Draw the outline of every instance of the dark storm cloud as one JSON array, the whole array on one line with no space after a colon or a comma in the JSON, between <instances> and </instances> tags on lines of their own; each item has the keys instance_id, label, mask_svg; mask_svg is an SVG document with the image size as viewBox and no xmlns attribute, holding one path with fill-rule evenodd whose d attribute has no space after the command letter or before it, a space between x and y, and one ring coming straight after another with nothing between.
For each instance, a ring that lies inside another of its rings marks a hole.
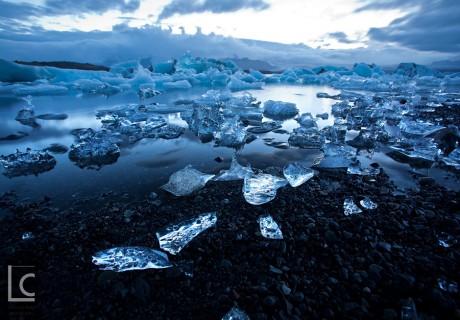
<instances>
[{"instance_id":1,"label":"dark storm cloud","mask_svg":"<svg viewBox=\"0 0 460 320\"><path fill-rule=\"evenodd\" d=\"M414 5L416 10L409 13L401 18L395 20L388 26L380 28L371 28L368 33L369 38L376 41L395 44L409 48L422 51L455 52L460 52L460 8L458 0L442 0L420 1L409 0L409 1L390 0L386 1L377 1L368 4L358 9L359 11L370 10L399 9L406 10L410 8L409 4Z\"/></svg>"},{"instance_id":2,"label":"dark storm cloud","mask_svg":"<svg viewBox=\"0 0 460 320\"><path fill-rule=\"evenodd\" d=\"M133 12L139 8L140 4L140 0L77 0L79 1L71 0L48 0L45 2L46 10L50 15L73 14L77 15L85 13L90 13L101 14L107 11L112 10L119 10L124 13Z\"/></svg>"},{"instance_id":3,"label":"dark storm cloud","mask_svg":"<svg viewBox=\"0 0 460 320\"><path fill-rule=\"evenodd\" d=\"M164 7L158 18L159 21L170 17L177 13L182 15L194 13L210 12L215 13L220 13L233 12L244 9L253 9L258 11L267 9L270 5L263 0L206 0L202 1L198 0L174 0Z\"/></svg>"},{"instance_id":4,"label":"dark storm cloud","mask_svg":"<svg viewBox=\"0 0 460 320\"><path fill-rule=\"evenodd\" d=\"M354 43L353 41L348 39L346 34L343 32L336 32L332 33L329 33L328 35L329 37L334 39L341 43L349 44Z\"/></svg>"}]
</instances>

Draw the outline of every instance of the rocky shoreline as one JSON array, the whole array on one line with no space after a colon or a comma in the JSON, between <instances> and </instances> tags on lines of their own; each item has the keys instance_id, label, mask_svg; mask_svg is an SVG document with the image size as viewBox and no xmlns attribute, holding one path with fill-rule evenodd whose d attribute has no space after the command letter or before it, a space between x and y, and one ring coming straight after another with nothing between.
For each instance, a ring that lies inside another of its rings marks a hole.
<instances>
[{"instance_id":1,"label":"rocky shoreline","mask_svg":"<svg viewBox=\"0 0 460 320\"><path fill-rule=\"evenodd\" d=\"M420 189L399 195L383 170L375 177L351 175L336 170L322 172L301 186L280 188L274 201L258 206L247 204L241 193L242 181L228 182L210 182L202 189L184 197L177 197L164 191L158 193L158 198L134 203L116 194L97 195L94 199L81 199L71 208L53 208L52 199L46 198L40 203L19 202L13 192L2 194L0 201L4 216L1 222L3 229L0 240L2 265L34 265L36 277L36 303L30 318L49 319L125 318L136 319L220 319L236 304L253 319L400 319L402 310L412 299L419 319L460 319L460 296L457 290L443 290L437 282L442 278L448 283L460 283L460 254L459 250L460 230L459 192L449 191L428 178L420 178ZM219 213L216 225L196 237L178 254L169 258L175 263L193 264L193 277L188 277L177 267L160 270L153 269L118 273L100 270L91 262L94 252L116 246L143 246L160 249L154 232L171 223L211 211ZM280 224L284 240L270 240L261 236L256 218L262 213L268 213ZM352 197L357 203L367 195L379 206L355 215L345 216L343 212L344 197ZM2 305L2 319L13 314L12 303ZM7 295L6 266L0 279L1 290ZM31 239L21 240L24 232L33 232ZM272 167L271 174L280 170Z\"/></svg>"}]
</instances>

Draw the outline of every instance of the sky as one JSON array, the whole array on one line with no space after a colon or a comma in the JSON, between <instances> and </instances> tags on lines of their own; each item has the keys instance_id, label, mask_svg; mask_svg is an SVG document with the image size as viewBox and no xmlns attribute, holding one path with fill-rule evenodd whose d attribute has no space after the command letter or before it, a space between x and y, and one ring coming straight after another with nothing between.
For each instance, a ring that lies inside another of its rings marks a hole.
<instances>
[{"instance_id":1,"label":"sky","mask_svg":"<svg viewBox=\"0 0 460 320\"><path fill-rule=\"evenodd\" d=\"M342 65L351 65L356 62L375 63L381 65L394 65L400 62L414 62L426 64L439 60L460 60L460 0L210 0L0 0L0 58L11 60L41 61L68 60L109 65L128 60L149 58L156 63L179 57L188 52L195 56L214 58L246 58L266 61L276 66L315 66L327 64Z\"/></svg>"}]
</instances>

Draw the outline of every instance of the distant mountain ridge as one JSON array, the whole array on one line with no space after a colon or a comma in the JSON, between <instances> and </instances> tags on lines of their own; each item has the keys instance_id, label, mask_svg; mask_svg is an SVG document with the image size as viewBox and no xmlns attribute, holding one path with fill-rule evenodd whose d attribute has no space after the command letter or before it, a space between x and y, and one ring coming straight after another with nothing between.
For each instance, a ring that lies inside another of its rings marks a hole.
<instances>
[{"instance_id":1,"label":"distant mountain ridge","mask_svg":"<svg viewBox=\"0 0 460 320\"><path fill-rule=\"evenodd\" d=\"M109 68L105 66L101 66L88 63L82 63L66 61L60 61L40 62L36 61L28 62L15 60L14 62L18 64L34 66L46 66L59 68L64 69L90 70L95 71L109 71Z\"/></svg>"},{"instance_id":2,"label":"distant mountain ridge","mask_svg":"<svg viewBox=\"0 0 460 320\"><path fill-rule=\"evenodd\" d=\"M460 60L443 60L439 61L434 61L431 65L432 68L440 70L459 71L460 71Z\"/></svg>"}]
</instances>

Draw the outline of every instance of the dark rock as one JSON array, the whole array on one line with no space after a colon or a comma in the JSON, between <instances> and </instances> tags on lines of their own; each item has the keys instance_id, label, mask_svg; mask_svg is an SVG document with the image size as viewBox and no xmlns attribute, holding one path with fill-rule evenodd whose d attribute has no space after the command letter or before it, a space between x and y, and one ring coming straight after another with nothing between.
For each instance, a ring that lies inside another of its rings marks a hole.
<instances>
[{"instance_id":1,"label":"dark rock","mask_svg":"<svg viewBox=\"0 0 460 320\"><path fill-rule=\"evenodd\" d=\"M222 258L220 262L220 267L222 267L224 269L231 269L233 265L232 264L230 261L224 258Z\"/></svg>"},{"instance_id":2,"label":"dark rock","mask_svg":"<svg viewBox=\"0 0 460 320\"><path fill-rule=\"evenodd\" d=\"M384 309L383 319L388 320L394 320L399 319L398 313L393 309Z\"/></svg>"},{"instance_id":3,"label":"dark rock","mask_svg":"<svg viewBox=\"0 0 460 320\"><path fill-rule=\"evenodd\" d=\"M325 237L327 241L327 242L332 243L338 242L336 241L338 240L336 235L333 231L329 230L328 229L325 233Z\"/></svg>"},{"instance_id":4,"label":"dark rock","mask_svg":"<svg viewBox=\"0 0 460 320\"><path fill-rule=\"evenodd\" d=\"M279 299L275 296L268 296L263 299L263 305L271 309L275 308L278 304L279 303Z\"/></svg>"},{"instance_id":5,"label":"dark rock","mask_svg":"<svg viewBox=\"0 0 460 320\"><path fill-rule=\"evenodd\" d=\"M117 273L113 271L103 271L98 277L97 282L98 286L104 287L109 285L115 282L118 277L118 273Z\"/></svg>"}]
</instances>

